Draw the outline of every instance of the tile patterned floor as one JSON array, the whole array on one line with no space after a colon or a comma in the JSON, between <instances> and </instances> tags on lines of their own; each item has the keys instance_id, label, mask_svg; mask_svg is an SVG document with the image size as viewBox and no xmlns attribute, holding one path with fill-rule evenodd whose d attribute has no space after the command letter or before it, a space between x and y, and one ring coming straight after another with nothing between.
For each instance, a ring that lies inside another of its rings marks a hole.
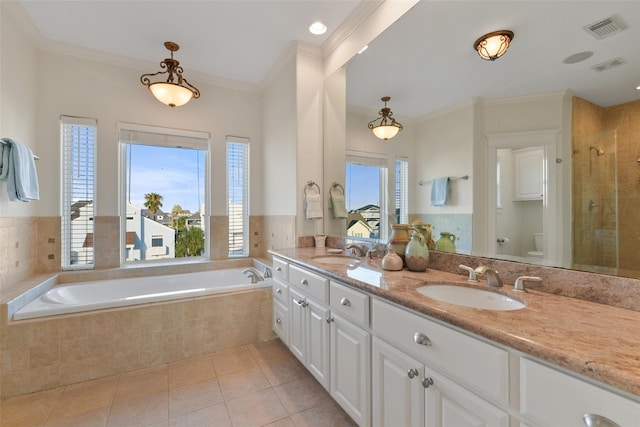
<instances>
[{"instance_id":1,"label":"tile patterned floor","mask_svg":"<svg viewBox=\"0 0 640 427\"><path fill-rule=\"evenodd\" d=\"M270 342L252 344L167 364L45 391L10 398L0 403L0 426L5 427L57 426L72 427L114 426L121 427L146 426L180 427L185 426L245 427L254 426L286 427L353 426L356 425L278 339Z\"/></svg>"}]
</instances>

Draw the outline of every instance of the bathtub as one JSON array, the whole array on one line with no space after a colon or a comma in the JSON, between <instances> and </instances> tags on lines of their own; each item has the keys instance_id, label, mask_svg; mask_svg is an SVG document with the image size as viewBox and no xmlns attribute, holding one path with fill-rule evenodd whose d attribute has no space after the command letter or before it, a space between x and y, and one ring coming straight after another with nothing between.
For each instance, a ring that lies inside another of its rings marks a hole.
<instances>
[{"instance_id":1,"label":"bathtub","mask_svg":"<svg viewBox=\"0 0 640 427\"><path fill-rule=\"evenodd\" d=\"M250 278L242 274L243 268L233 268L189 273L91 281L69 284L57 285L13 313L13 320L19 320L102 309L197 297L215 294L262 288L271 286L271 277L253 284Z\"/></svg>"}]
</instances>

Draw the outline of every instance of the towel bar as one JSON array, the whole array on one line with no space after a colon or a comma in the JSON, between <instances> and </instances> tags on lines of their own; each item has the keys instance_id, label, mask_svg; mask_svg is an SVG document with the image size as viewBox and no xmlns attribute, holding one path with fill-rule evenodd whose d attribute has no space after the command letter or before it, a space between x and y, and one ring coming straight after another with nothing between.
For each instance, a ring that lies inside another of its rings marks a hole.
<instances>
[{"instance_id":1,"label":"towel bar","mask_svg":"<svg viewBox=\"0 0 640 427\"><path fill-rule=\"evenodd\" d=\"M469 179L469 175L463 175L465 176L457 177L449 177L450 181L468 180ZM422 180L418 182L418 185L422 186L432 181L430 180Z\"/></svg>"},{"instance_id":2,"label":"towel bar","mask_svg":"<svg viewBox=\"0 0 640 427\"><path fill-rule=\"evenodd\" d=\"M1 139L0 138L0 142L2 145L9 146L9 145L10 144L5 141ZM39 156L38 156L34 154L33 157L35 160L39 160L40 159Z\"/></svg>"}]
</instances>

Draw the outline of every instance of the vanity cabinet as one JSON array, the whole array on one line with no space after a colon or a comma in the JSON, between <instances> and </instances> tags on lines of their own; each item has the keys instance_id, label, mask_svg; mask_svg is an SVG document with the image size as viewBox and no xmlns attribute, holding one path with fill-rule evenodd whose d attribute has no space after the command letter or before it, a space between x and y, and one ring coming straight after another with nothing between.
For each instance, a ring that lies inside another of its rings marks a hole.
<instances>
[{"instance_id":1,"label":"vanity cabinet","mask_svg":"<svg viewBox=\"0 0 640 427\"><path fill-rule=\"evenodd\" d=\"M631 400L588 382L533 360L523 357L520 362L520 409L523 421L529 426L553 427L551 426L582 427L586 425L582 418L586 414L593 414L605 417L623 427L633 427L640 426L640 403Z\"/></svg>"},{"instance_id":2,"label":"vanity cabinet","mask_svg":"<svg viewBox=\"0 0 640 427\"><path fill-rule=\"evenodd\" d=\"M513 154L515 173L515 191L514 200L543 200L543 177L544 147L532 147L517 150L513 150Z\"/></svg>"},{"instance_id":3,"label":"vanity cabinet","mask_svg":"<svg viewBox=\"0 0 640 427\"><path fill-rule=\"evenodd\" d=\"M369 324L369 296L331 280L330 285L331 330L331 369L330 394L339 405L361 426L369 426L371 422L370 396L371 382L371 335L368 330Z\"/></svg>"},{"instance_id":4,"label":"vanity cabinet","mask_svg":"<svg viewBox=\"0 0 640 427\"><path fill-rule=\"evenodd\" d=\"M273 301L273 309L272 326L273 330L284 344L288 346L289 342L289 291L289 287L286 282L279 278L274 278L272 287Z\"/></svg>"},{"instance_id":5,"label":"vanity cabinet","mask_svg":"<svg viewBox=\"0 0 640 427\"><path fill-rule=\"evenodd\" d=\"M372 371L372 402L374 426L394 425L393 420L402 420L396 424L436 427L481 425L485 426L508 427L509 423L509 355L507 351L375 298L372 303L372 328L374 335Z\"/></svg>"}]
</instances>

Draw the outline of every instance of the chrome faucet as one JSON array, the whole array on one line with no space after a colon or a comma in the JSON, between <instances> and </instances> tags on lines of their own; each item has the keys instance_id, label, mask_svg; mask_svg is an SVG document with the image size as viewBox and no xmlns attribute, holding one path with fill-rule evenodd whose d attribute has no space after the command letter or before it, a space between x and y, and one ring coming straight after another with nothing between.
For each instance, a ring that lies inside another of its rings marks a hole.
<instances>
[{"instance_id":1,"label":"chrome faucet","mask_svg":"<svg viewBox=\"0 0 640 427\"><path fill-rule=\"evenodd\" d=\"M476 272L473 268L461 264L461 265L458 266L459 268L468 272L468 277L467 281L475 283L478 282L477 275L476 277Z\"/></svg>"},{"instance_id":2,"label":"chrome faucet","mask_svg":"<svg viewBox=\"0 0 640 427\"><path fill-rule=\"evenodd\" d=\"M540 282L543 280L539 277L531 276L519 276L515 281L513 290L516 291L523 292L527 292L525 285L525 281Z\"/></svg>"},{"instance_id":3,"label":"chrome faucet","mask_svg":"<svg viewBox=\"0 0 640 427\"><path fill-rule=\"evenodd\" d=\"M266 278L271 278L272 276L272 272L270 268L268 267L266 267L264 271L263 276L266 280Z\"/></svg>"},{"instance_id":4,"label":"chrome faucet","mask_svg":"<svg viewBox=\"0 0 640 427\"><path fill-rule=\"evenodd\" d=\"M504 286L503 285L498 272L495 270L487 266L480 266L475 269L475 273L484 275L487 280L487 286L496 288Z\"/></svg>"},{"instance_id":5,"label":"chrome faucet","mask_svg":"<svg viewBox=\"0 0 640 427\"><path fill-rule=\"evenodd\" d=\"M363 257L366 256L366 250L362 247L356 244L348 244L345 249L351 249L353 254L354 254L359 257Z\"/></svg>"},{"instance_id":6,"label":"chrome faucet","mask_svg":"<svg viewBox=\"0 0 640 427\"><path fill-rule=\"evenodd\" d=\"M251 267L244 269L242 272L243 275L247 275L251 279L251 283L254 284L258 282L259 281L263 281L264 279L262 275L260 274L258 270L252 267Z\"/></svg>"}]
</instances>

